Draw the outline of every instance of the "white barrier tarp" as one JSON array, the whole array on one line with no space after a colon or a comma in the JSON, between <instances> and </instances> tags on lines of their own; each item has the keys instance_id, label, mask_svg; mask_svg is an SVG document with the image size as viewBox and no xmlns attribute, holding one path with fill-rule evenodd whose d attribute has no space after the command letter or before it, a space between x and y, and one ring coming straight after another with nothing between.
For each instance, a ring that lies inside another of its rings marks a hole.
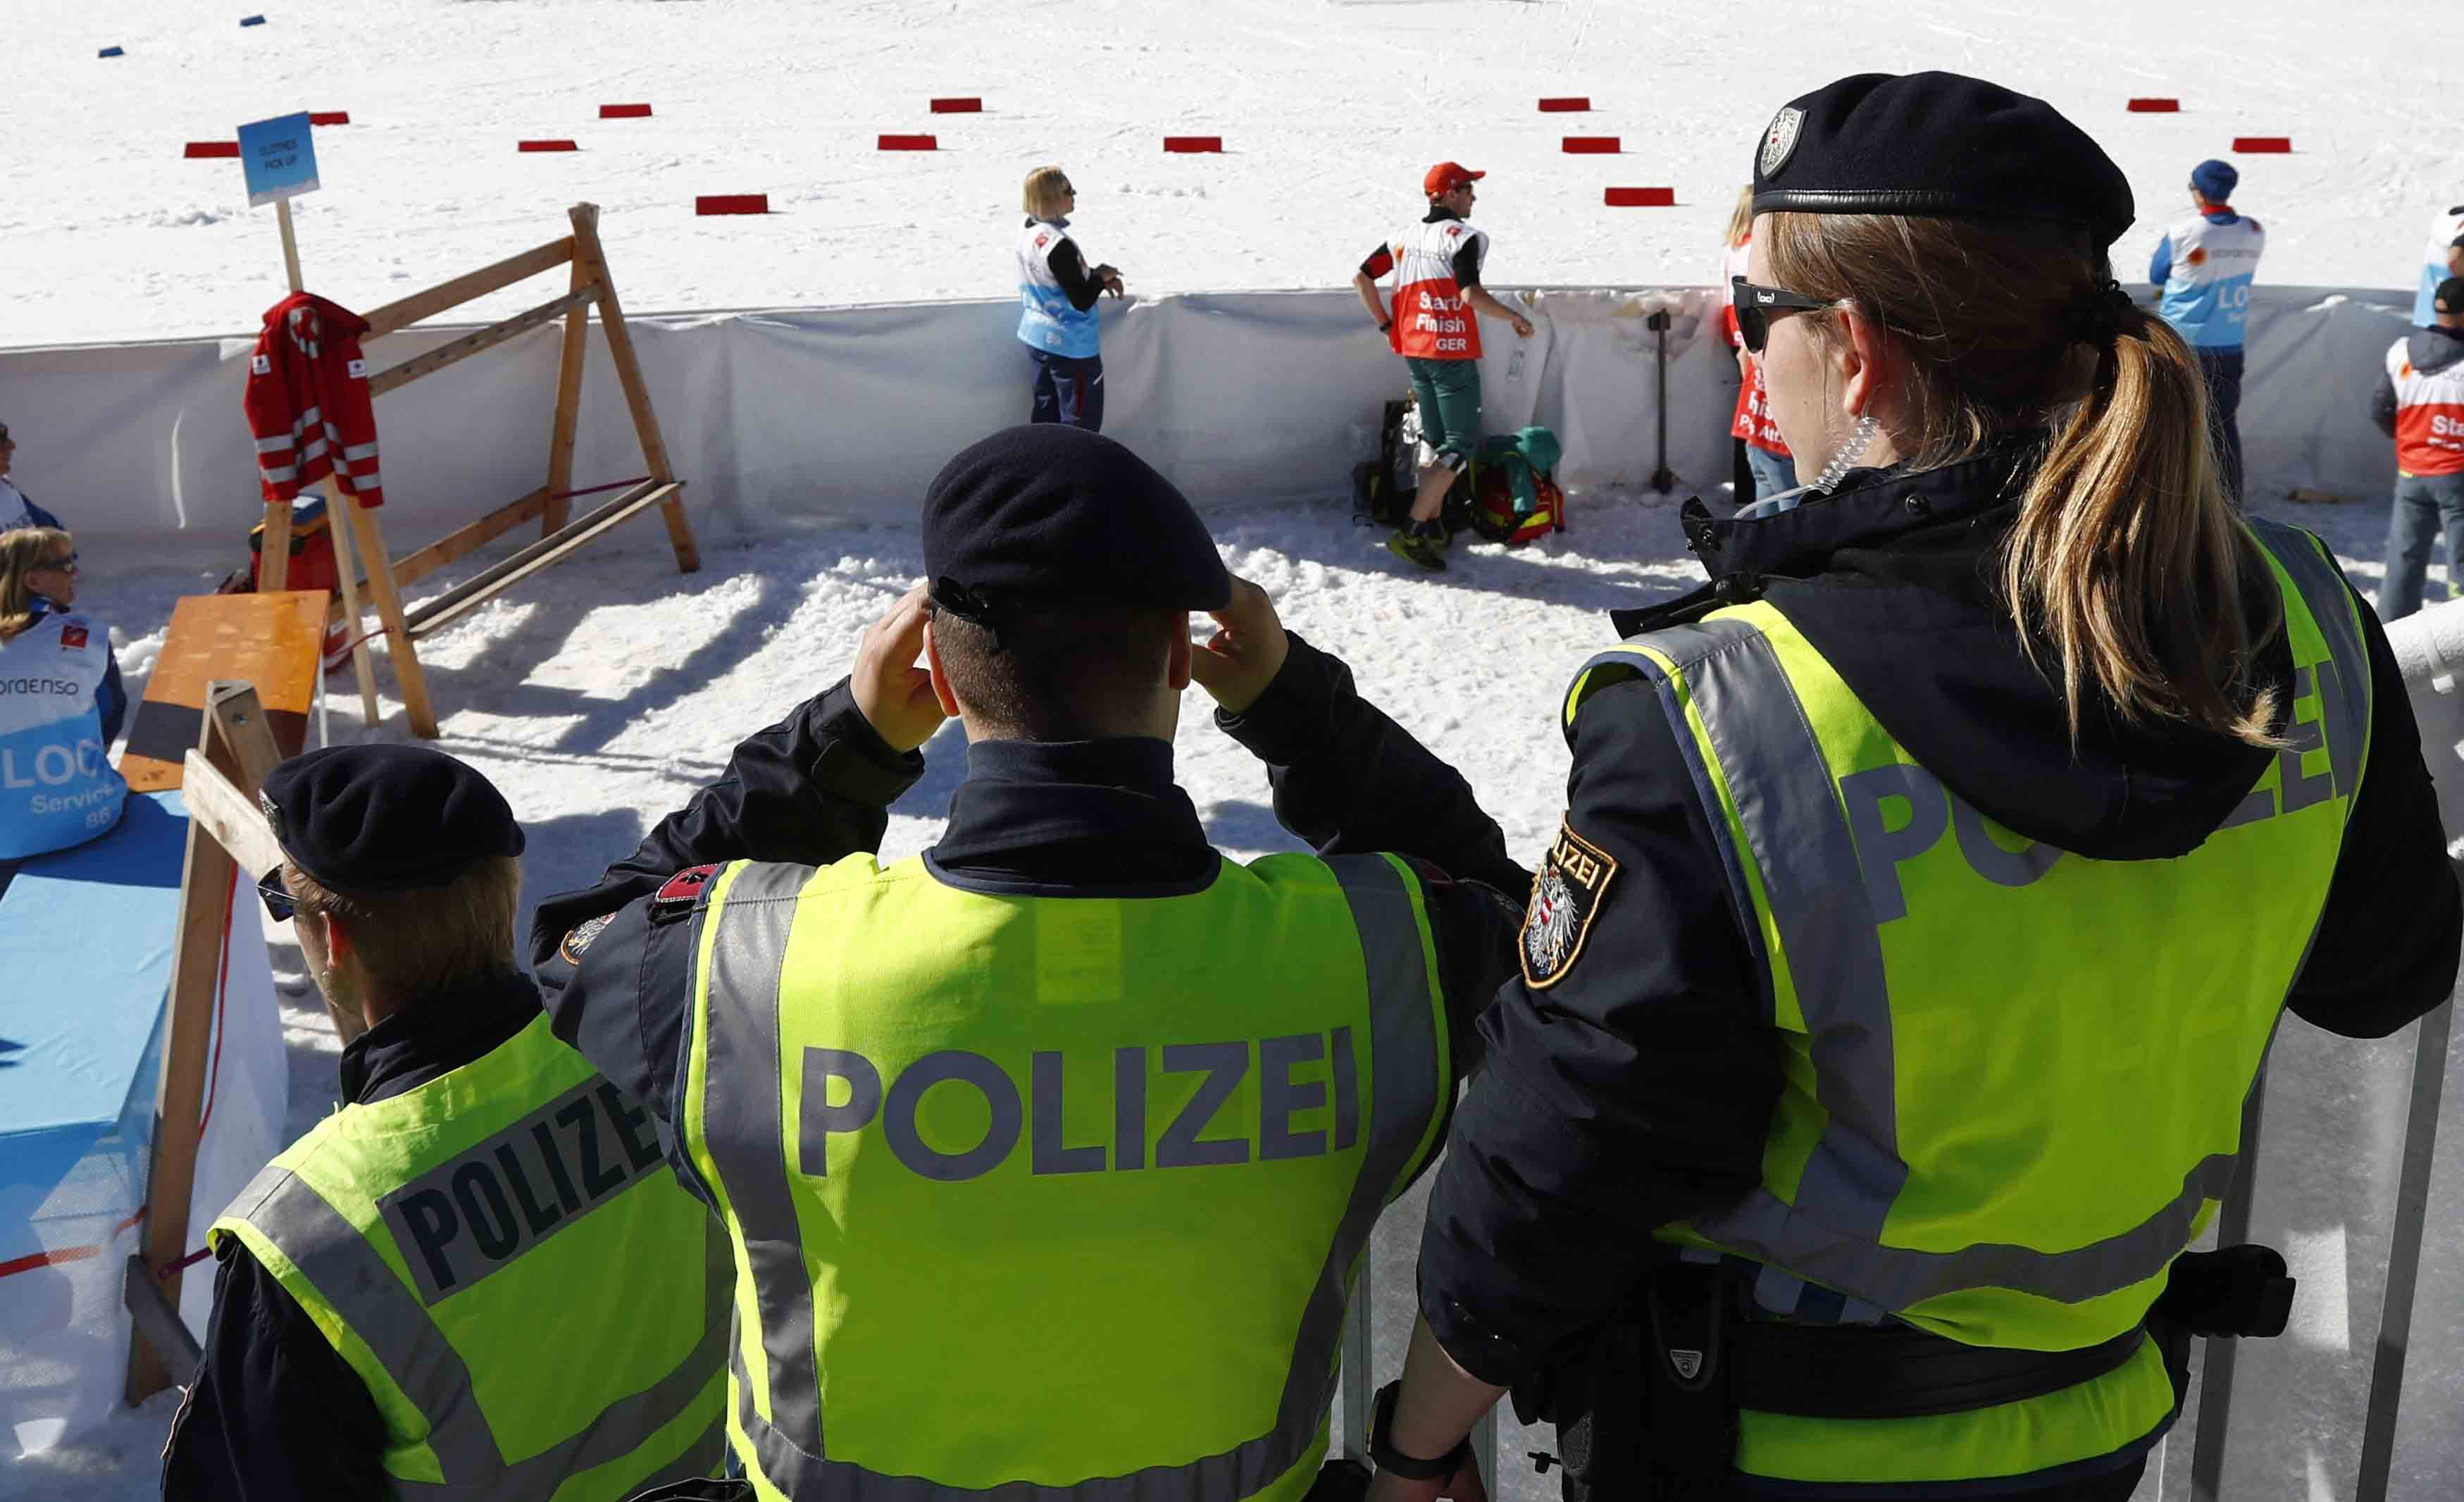
<instances>
[{"instance_id":1,"label":"white barrier tarp","mask_svg":"<svg viewBox=\"0 0 2464 1502\"><path fill-rule=\"evenodd\" d=\"M1028 369L1009 302L948 303L638 317L631 320L661 425L689 504L719 536L757 537L781 523L909 511L941 463L971 440L1027 415ZM1104 305L1109 432L1126 441L1207 505L1340 494L1353 464L1373 454L1380 405L1405 389L1405 373L1349 290L1184 296ZM91 543L227 563L261 507L240 401L249 340L0 350L0 410L20 444L14 478ZM1652 311L1667 309L1668 464L1682 486L1705 491L1728 477L1727 422L1737 377L1708 288L1650 291L1545 290L1520 295L1540 329L1528 342L1495 320L1485 329L1484 388L1491 432L1540 421L1565 441L1560 478L1571 488L1640 487L1660 465ZM2260 287L2254 301L2243 424L2253 473L2271 482L2376 497L2392 480L2392 451L2365 416L2386 346L2405 330L2409 300L2397 293ZM544 478L558 334L547 326L379 399L389 540L407 550L537 487ZM603 341L592 336L575 475L582 487L643 473ZM381 369L451 339L457 329L417 329L371 342L370 364Z\"/></svg>"}]
</instances>

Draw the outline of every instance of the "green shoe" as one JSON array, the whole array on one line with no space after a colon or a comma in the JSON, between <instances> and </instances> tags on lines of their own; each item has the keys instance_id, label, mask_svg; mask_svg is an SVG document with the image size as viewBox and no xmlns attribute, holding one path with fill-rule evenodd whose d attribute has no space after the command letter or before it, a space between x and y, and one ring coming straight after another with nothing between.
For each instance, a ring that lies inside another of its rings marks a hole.
<instances>
[{"instance_id":1,"label":"green shoe","mask_svg":"<svg viewBox=\"0 0 2464 1502\"><path fill-rule=\"evenodd\" d=\"M1385 545L1390 552L1426 570L1442 572L1447 566L1441 542L1436 538L1398 531L1390 535Z\"/></svg>"}]
</instances>

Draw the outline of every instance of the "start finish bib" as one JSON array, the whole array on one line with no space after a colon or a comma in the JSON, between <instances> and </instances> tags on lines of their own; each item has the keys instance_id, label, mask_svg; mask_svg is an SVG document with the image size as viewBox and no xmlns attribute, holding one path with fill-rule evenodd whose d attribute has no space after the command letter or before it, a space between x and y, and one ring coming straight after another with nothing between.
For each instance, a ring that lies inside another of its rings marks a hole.
<instances>
[{"instance_id":1,"label":"start finish bib","mask_svg":"<svg viewBox=\"0 0 2464 1502\"><path fill-rule=\"evenodd\" d=\"M0 649L0 859L15 859L69 848L108 830L118 822L126 797L126 784L108 762L96 697L110 664L104 630L79 614L47 615Z\"/></svg>"}]
</instances>

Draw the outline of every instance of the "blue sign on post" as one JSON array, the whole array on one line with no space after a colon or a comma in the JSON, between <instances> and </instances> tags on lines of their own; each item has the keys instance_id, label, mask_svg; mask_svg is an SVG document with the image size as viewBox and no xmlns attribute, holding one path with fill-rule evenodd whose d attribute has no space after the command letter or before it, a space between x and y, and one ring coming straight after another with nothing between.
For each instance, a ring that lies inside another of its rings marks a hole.
<instances>
[{"instance_id":1,"label":"blue sign on post","mask_svg":"<svg viewBox=\"0 0 2464 1502\"><path fill-rule=\"evenodd\" d=\"M237 134L251 207L260 207L319 188L309 114L304 112L241 125Z\"/></svg>"}]
</instances>

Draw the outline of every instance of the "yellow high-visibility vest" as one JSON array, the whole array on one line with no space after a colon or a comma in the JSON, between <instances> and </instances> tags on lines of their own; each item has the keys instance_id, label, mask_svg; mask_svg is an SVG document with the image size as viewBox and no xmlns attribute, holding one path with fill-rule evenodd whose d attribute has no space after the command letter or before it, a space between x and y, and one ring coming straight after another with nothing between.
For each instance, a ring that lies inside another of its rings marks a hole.
<instances>
[{"instance_id":1,"label":"yellow high-visibility vest","mask_svg":"<svg viewBox=\"0 0 2464 1502\"><path fill-rule=\"evenodd\" d=\"M997 896L944 886L918 858L886 868L861 854L825 868L738 862L721 872L695 916L696 993L682 1117L686 1146L722 1207L739 1267L730 1438L762 1498L962 1496L1024 1483L1045 1499L1299 1498L1323 1462L1348 1289L1378 1212L1434 1155L1454 1076L1436 961L1419 881L1393 857L1276 855L1244 867L1225 861L1203 891L1167 896Z\"/></svg>"},{"instance_id":2,"label":"yellow high-visibility vest","mask_svg":"<svg viewBox=\"0 0 2464 1502\"><path fill-rule=\"evenodd\" d=\"M1678 725L1752 941L1786 1073L1757 1190L1733 1208L1662 1230L1662 1238L1757 1263L1755 1305L1788 1312L1810 1284L1851 1318L1890 1318L1973 1345L2048 1351L2087 1348L2131 1332L2210 1219L2233 1169L2243 1106L2316 929L2367 759L2372 682L2357 607L2331 554L2306 533L2254 520L2282 599L2295 673L2289 746L2273 759L2237 810L2195 850L2172 860L2100 861L2030 841L1982 815L1911 757L1783 613L1764 601L1716 610L1696 624L1650 632L1591 659L1568 695L1567 723L1597 686L1640 673ZM1826 1484L1901 1484L2028 1474L2151 1444L2170 1419L2175 1398L2152 1341L2105 1377L2024 1402L1922 1419L1838 1420L1744 1412L1736 1466L1755 1477Z\"/></svg>"}]
</instances>

